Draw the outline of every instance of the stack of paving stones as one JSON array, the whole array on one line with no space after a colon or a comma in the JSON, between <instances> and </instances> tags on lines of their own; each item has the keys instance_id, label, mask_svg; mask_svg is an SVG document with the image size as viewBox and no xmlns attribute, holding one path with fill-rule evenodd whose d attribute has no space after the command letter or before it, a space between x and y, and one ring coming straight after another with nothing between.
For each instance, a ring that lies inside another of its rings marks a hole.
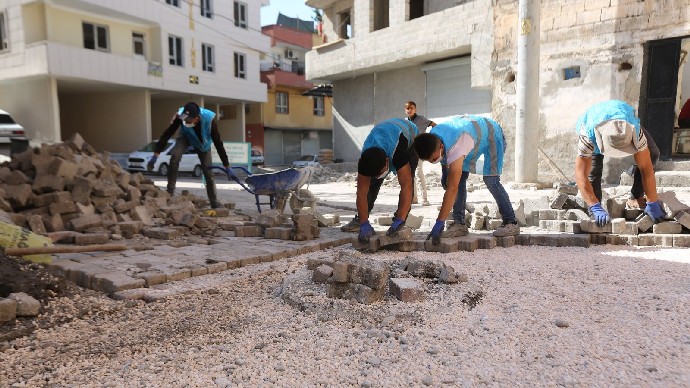
<instances>
[{"instance_id":1,"label":"stack of paving stones","mask_svg":"<svg viewBox=\"0 0 690 388\"><path fill-rule=\"evenodd\" d=\"M305 241L320 237L320 227L329 227L340 221L338 215L328 214L322 214L315 212L310 208L304 208L299 210L297 214L290 216L285 215L274 209L263 211L255 220L255 225L248 225L243 227L240 234L236 234L236 236L262 236L267 239L274 239L300 241ZM238 229L234 230L238 233Z\"/></svg>"},{"instance_id":2,"label":"stack of paving stones","mask_svg":"<svg viewBox=\"0 0 690 388\"><path fill-rule=\"evenodd\" d=\"M70 141L52 145L45 145L14 155L12 160L0 166L0 207L14 224L25 227L38 234L71 231L76 233L63 233L61 242L83 245L107 243L110 239L130 238L140 234L152 238L168 240L186 233L206 235L218 229L217 218L229 216L234 204L229 204L224 208L216 209L211 213L196 210L209 204L205 199L199 199L186 192L173 198L165 191L157 187L140 173L131 174L123 169L104 152L98 153L77 134Z\"/></svg>"},{"instance_id":3,"label":"stack of paving stones","mask_svg":"<svg viewBox=\"0 0 690 388\"><path fill-rule=\"evenodd\" d=\"M39 301L25 293L12 293L6 298L0 298L0 322L14 321L18 317L30 317L37 316L40 311L41 305Z\"/></svg>"},{"instance_id":4,"label":"stack of paving stones","mask_svg":"<svg viewBox=\"0 0 690 388\"><path fill-rule=\"evenodd\" d=\"M340 252L334 260L320 259L309 259L307 266L312 271L312 282L326 284L328 297L353 300L364 304L368 304L383 300L388 293L400 301L407 302L421 301L425 299L425 283L422 279L432 279L437 283L451 284L467 281L467 274L456 275L454 268L446 266L444 263L417 259L409 257L398 263L389 264L344 252Z\"/></svg>"}]
</instances>

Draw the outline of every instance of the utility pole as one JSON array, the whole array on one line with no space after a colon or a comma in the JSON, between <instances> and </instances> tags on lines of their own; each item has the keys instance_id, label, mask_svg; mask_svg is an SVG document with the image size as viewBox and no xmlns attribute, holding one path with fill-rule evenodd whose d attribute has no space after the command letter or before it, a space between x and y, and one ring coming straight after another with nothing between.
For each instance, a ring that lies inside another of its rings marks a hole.
<instances>
[{"instance_id":1,"label":"utility pole","mask_svg":"<svg viewBox=\"0 0 690 388\"><path fill-rule=\"evenodd\" d=\"M517 183L537 183L538 179L539 101L540 38L540 0L519 0L519 13L517 78L516 135L516 143L515 154L516 172L515 177Z\"/></svg>"}]
</instances>

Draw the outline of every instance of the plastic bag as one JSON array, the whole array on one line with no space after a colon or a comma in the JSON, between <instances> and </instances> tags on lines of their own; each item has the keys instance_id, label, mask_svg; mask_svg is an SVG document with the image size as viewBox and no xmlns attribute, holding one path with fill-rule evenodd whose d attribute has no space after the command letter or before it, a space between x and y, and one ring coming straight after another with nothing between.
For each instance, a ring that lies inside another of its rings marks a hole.
<instances>
[{"instance_id":1,"label":"plastic bag","mask_svg":"<svg viewBox=\"0 0 690 388\"><path fill-rule=\"evenodd\" d=\"M0 246L4 248L9 248L44 247L53 246L52 241L50 238L36 234L26 229L13 224L0 221ZM24 259L35 262L42 263L51 263L51 254L36 254L23 256Z\"/></svg>"}]
</instances>

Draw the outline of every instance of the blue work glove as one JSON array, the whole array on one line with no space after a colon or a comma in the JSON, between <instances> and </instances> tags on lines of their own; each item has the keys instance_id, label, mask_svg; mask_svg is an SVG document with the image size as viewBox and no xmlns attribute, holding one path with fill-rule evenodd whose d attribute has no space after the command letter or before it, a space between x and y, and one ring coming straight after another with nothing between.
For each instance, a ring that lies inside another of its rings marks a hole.
<instances>
[{"instance_id":1,"label":"blue work glove","mask_svg":"<svg viewBox=\"0 0 690 388\"><path fill-rule=\"evenodd\" d=\"M396 236L398 232L405 224L405 220L395 217L393 217L393 220L391 225L386 233L387 236L392 237Z\"/></svg>"},{"instance_id":2,"label":"blue work glove","mask_svg":"<svg viewBox=\"0 0 690 388\"><path fill-rule=\"evenodd\" d=\"M590 214L592 215L597 226L602 227L606 225L609 221L609 215L605 209L601 205L601 203L597 203L589 207Z\"/></svg>"},{"instance_id":3,"label":"blue work glove","mask_svg":"<svg viewBox=\"0 0 690 388\"><path fill-rule=\"evenodd\" d=\"M441 183L443 189L446 190L447 188L447 168L442 168Z\"/></svg>"},{"instance_id":4,"label":"blue work glove","mask_svg":"<svg viewBox=\"0 0 690 388\"><path fill-rule=\"evenodd\" d=\"M648 215L653 219L655 223L661 222L665 216L665 213L661 207L658 201L656 202L648 202L645 208L644 213Z\"/></svg>"},{"instance_id":5,"label":"blue work glove","mask_svg":"<svg viewBox=\"0 0 690 388\"><path fill-rule=\"evenodd\" d=\"M445 221L440 220L436 220L436 222L433 227L426 240L432 239L432 245L436 245L440 244L441 234L444 229L445 223Z\"/></svg>"},{"instance_id":6,"label":"blue work glove","mask_svg":"<svg viewBox=\"0 0 690 388\"><path fill-rule=\"evenodd\" d=\"M364 223L360 224L360 229L358 237L358 241L363 244L365 244L369 243L370 237L375 234L374 228L370 225L369 221L365 221Z\"/></svg>"},{"instance_id":7,"label":"blue work glove","mask_svg":"<svg viewBox=\"0 0 690 388\"><path fill-rule=\"evenodd\" d=\"M157 156L153 155L150 159L147 165L147 169L148 171L152 171L154 168L155 164L157 160Z\"/></svg>"}]
</instances>

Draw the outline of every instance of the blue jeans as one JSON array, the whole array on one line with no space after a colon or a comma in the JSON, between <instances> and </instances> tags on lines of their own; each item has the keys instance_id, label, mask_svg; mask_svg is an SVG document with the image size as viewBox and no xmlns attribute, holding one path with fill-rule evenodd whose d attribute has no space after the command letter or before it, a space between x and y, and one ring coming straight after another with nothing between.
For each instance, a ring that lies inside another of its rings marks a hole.
<instances>
[{"instance_id":1,"label":"blue jeans","mask_svg":"<svg viewBox=\"0 0 690 388\"><path fill-rule=\"evenodd\" d=\"M515 214L509 197L506 191L500 181L500 176L494 175L490 176L486 175L483 178L484 182L497 204L504 224L516 222ZM463 171L458 187L458 191L454 205L452 215L455 223L465 224L465 217L467 193L466 185L469 174L469 171Z\"/></svg>"}]
</instances>

